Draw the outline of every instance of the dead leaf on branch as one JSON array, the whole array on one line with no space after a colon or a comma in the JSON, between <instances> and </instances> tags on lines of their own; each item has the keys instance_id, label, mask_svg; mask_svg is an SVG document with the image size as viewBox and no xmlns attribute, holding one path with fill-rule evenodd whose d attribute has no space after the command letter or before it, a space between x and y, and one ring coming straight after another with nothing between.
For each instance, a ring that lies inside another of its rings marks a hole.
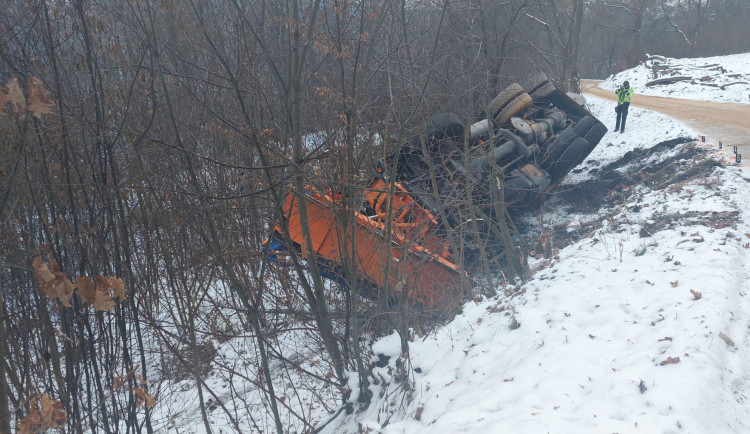
<instances>
[{"instance_id":1,"label":"dead leaf on branch","mask_svg":"<svg viewBox=\"0 0 750 434\"><path fill-rule=\"evenodd\" d=\"M38 410L36 408L32 408L26 416L17 423L17 430L18 434L34 434L40 429L41 423L41 417Z\"/></svg>"},{"instance_id":2,"label":"dead leaf on branch","mask_svg":"<svg viewBox=\"0 0 750 434\"><path fill-rule=\"evenodd\" d=\"M42 262L41 257L36 257L32 264L33 272L33 279L44 295L50 299L54 299L55 295L53 291L52 284L56 276L51 271L47 262Z\"/></svg>"},{"instance_id":3,"label":"dead leaf on branch","mask_svg":"<svg viewBox=\"0 0 750 434\"><path fill-rule=\"evenodd\" d=\"M55 294L57 297L65 307L72 307L70 300L75 290L75 287L71 281L67 277L63 276L59 276L54 283Z\"/></svg>"},{"instance_id":4,"label":"dead leaf on branch","mask_svg":"<svg viewBox=\"0 0 750 434\"><path fill-rule=\"evenodd\" d=\"M66 307L72 307L70 300L74 293L78 294L80 298L93 306L96 310L105 311L114 310L115 302L111 293L120 301L124 301L127 293L123 280L118 277L98 275L95 280L87 276L82 276L73 284L70 279L61 272L56 262L52 259L48 262L43 262L39 256L33 260L34 279L40 289L50 300L59 299L62 305Z\"/></svg>"},{"instance_id":5,"label":"dead leaf on branch","mask_svg":"<svg viewBox=\"0 0 750 434\"><path fill-rule=\"evenodd\" d=\"M17 76L12 78L8 81L7 87L0 85L0 113L6 112L25 116L27 110L35 117L40 118L45 114L51 114L55 106L54 100L51 93L45 88L43 82L39 79L30 75L27 84L28 100L24 95L24 91Z\"/></svg>"},{"instance_id":6,"label":"dead leaf on branch","mask_svg":"<svg viewBox=\"0 0 750 434\"><path fill-rule=\"evenodd\" d=\"M94 282L92 278L88 276L82 276L77 280L75 285L77 294L85 301L89 303L89 304L93 304L95 300L95 287Z\"/></svg>"},{"instance_id":7,"label":"dead leaf on branch","mask_svg":"<svg viewBox=\"0 0 750 434\"><path fill-rule=\"evenodd\" d=\"M123 279L118 277L108 277L113 290L113 293L117 300L121 302L125 301L126 291Z\"/></svg>"},{"instance_id":8,"label":"dead leaf on branch","mask_svg":"<svg viewBox=\"0 0 750 434\"><path fill-rule=\"evenodd\" d=\"M95 292L95 299L93 305L94 308L99 311L113 311L115 304L114 300L110 296L108 291L101 291L97 286L97 290Z\"/></svg>"},{"instance_id":9,"label":"dead leaf on branch","mask_svg":"<svg viewBox=\"0 0 750 434\"><path fill-rule=\"evenodd\" d=\"M118 375L114 380L113 384L113 388L116 390L120 389L124 384L128 376L124 375Z\"/></svg>"},{"instance_id":10,"label":"dead leaf on branch","mask_svg":"<svg viewBox=\"0 0 750 434\"><path fill-rule=\"evenodd\" d=\"M40 118L44 114L50 114L55 105L51 94L44 86L41 80L32 76L28 80L28 87L29 95L27 108L35 117Z\"/></svg>"},{"instance_id":11,"label":"dead leaf on branch","mask_svg":"<svg viewBox=\"0 0 750 434\"><path fill-rule=\"evenodd\" d=\"M63 428L67 420L67 414L63 407L62 403L53 399L45 393L39 397L31 400L29 413L22 420L18 422L17 428L19 434L33 434L51 429L59 429Z\"/></svg>"},{"instance_id":12,"label":"dead leaf on branch","mask_svg":"<svg viewBox=\"0 0 750 434\"><path fill-rule=\"evenodd\" d=\"M26 102L20 82L18 78L14 76L8 83L7 88L4 88L2 93L3 95L0 99L2 105L0 108L0 113L6 110L7 105L10 105L10 109L17 114L21 114L26 107Z\"/></svg>"},{"instance_id":13,"label":"dead leaf on branch","mask_svg":"<svg viewBox=\"0 0 750 434\"><path fill-rule=\"evenodd\" d=\"M62 403L51 398L46 394L41 395L41 413L43 426L48 429L53 428L59 428L63 427L67 419L67 415Z\"/></svg>"},{"instance_id":14,"label":"dead leaf on branch","mask_svg":"<svg viewBox=\"0 0 750 434\"><path fill-rule=\"evenodd\" d=\"M100 275L96 277L96 287L94 307L98 310L112 310L114 307L114 301L112 296L110 296L110 290L119 301L125 301L126 290L122 278L103 276Z\"/></svg>"},{"instance_id":15,"label":"dead leaf on branch","mask_svg":"<svg viewBox=\"0 0 750 434\"><path fill-rule=\"evenodd\" d=\"M138 399L135 406L139 407L144 404L149 408L155 406L157 402L145 389L141 388L133 388L133 390Z\"/></svg>"}]
</instances>

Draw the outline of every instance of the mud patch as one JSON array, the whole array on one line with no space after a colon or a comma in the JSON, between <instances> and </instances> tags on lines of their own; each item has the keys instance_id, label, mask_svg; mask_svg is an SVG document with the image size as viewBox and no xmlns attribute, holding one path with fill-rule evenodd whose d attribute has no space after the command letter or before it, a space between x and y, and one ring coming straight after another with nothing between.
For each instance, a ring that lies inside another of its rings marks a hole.
<instances>
[{"instance_id":1,"label":"mud patch","mask_svg":"<svg viewBox=\"0 0 750 434\"><path fill-rule=\"evenodd\" d=\"M672 194L680 190L686 185L693 183L705 184L708 188L715 182L710 177L714 169L721 166L719 162L707 157L705 150L692 143L678 149L676 154L656 161L650 157L671 151L680 146L695 141L690 138L678 138L662 142L648 149L639 149L628 152L621 158L601 168L589 170L594 178L556 191L550 205L565 204L567 211L582 214L599 214L604 209L605 214L583 224L579 230L569 232L566 225L551 227L538 240L531 240L532 249L546 257L553 255L556 250L580 239L589 237L607 221L613 226L632 222L616 220L626 205L633 212L639 212L638 198L633 196L643 194L642 186L652 191L664 190ZM667 214L655 214L649 217L648 223L643 224L640 237L648 237L657 232L679 225L700 225L718 229L733 226L738 218L738 212L687 212Z\"/></svg>"},{"instance_id":2,"label":"mud patch","mask_svg":"<svg viewBox=\"0 0 750 434\"><path fill-rule=\"evenodd\" d=\"M568 205L578 213L594 213L603 208L614 207L624 204L635 192L635 186L644 185L654 190L660 190L672 185L695 179L710 174L715 167L720 166L719 162L703 157L706 151L695 145L684 146L676 156L654 163L646 161L653 155L668 151L682 144L693 142L691 138L678 138L660 143L650 148L630 151L618 160L598 169L594 168L590 172L595 178L573 185L566 189L559 189L553 198ZM632 166L625 170L621 170L626 166Z\"/></svg>"}]
</instances>

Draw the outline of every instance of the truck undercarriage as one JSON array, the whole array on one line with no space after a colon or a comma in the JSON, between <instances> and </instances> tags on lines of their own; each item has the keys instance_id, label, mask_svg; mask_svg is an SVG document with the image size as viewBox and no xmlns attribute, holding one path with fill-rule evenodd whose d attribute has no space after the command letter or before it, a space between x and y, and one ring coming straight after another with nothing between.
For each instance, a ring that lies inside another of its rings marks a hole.
<instances>
[{"instance_id":1,"label":"truck undercarriage","mask_svg":"<svg viewBox=\"0 0 750 434\"><path fill-rule=\"evenodd\" d=\"M489 103L486 109L487 118L466 128L454 113L438 114L427 123L424 134L409 141L378 163L375 173L354 210L341 194L308 188L304 197L313 251L330 276L341 276L347 264L364 283L376 292L386 290L428 306L435 306L452 297L466 276L465 268L457 264L457 258L470 258L480 244L493 249L508 248L502 223L522 211L539 207L544 197L556 187L572 169L584 160L607 132L607 128L585 109L578 95L567 94L556 88L544 74L537 74L523 86L513 83ZM289 192L283 207L284 216L277 222L274 238L267 244L274 258L279 259L285 250L301 251L305 245L297 195Z\"/></svg>"}]
</instances>

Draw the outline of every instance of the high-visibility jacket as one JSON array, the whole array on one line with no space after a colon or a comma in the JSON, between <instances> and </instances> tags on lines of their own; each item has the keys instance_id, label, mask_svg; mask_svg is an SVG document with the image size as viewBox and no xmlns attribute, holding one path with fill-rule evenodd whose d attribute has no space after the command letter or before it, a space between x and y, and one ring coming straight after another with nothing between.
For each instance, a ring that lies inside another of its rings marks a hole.
<instances>
[{"instance_id":1,"label":"high-visibility jacket","mask_svg":"<svg viewBox=\"0 0 750 434\"><path fill-rule=\"evenodd\" d=\"M633 89L634 88L630 87L626 89L619 89L615 91L615 92L618 97L618 104L630 103L631 102L631 98L633 94Z\"/></svg>"}]
</instances>

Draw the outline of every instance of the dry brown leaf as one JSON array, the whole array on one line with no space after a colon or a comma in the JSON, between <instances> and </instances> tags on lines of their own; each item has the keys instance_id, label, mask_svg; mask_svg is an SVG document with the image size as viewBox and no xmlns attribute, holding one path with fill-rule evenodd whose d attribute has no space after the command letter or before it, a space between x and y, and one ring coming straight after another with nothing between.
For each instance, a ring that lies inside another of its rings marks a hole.
<instances>
[{"instance_id":1,"label":"dry brown leaf","mask_svg":"<svg viewBox=\"0 0 750 434\"><path fill-rule=\"evenodd\" d=\"M690 291L692 295L693 295L695 300L701 299L702 298L702 294L699 292L695 291L691 289Z\"/></svg>"},{"instance_id":2,"label":"dry brown leaf","mask_svg":"<svg viewBox=\"0 0 750 434\"><path fill-rule=\"evenodd\" d=\"M115 304L114 300L110 296L108 291L102 291L97 287L95 294L95 299L93 305L94 309L101 311L113 311Z\"/></svg>"},{"instance_id":3,"label":"dry brown leaf","mask_svg":"<svg viewBox=\"0 0 750 434\"><path fill-rule=\"evenodd\" d=\"M109 281L105 276L101 275L97 275L95 278L95 287L97 291L102 291L107 292L110 290Z\"/></svg>"},{"instance_id":4,"label":"dry brown leaf","mask_svg":"<svg viewBox=\"0 0 750 434\"><path fill-rule=\"evenodd\" d=\"M125 375L121 375L119 376L118 376L114 379L113 388L116 389L116 390L121 388L124 384L126 379L126 376Z\"/></svg>"},{"instance_id":5,"label":"dry brown leaf","mask_svg":"<svg viewBox=\"0 0 750 434\"><path fill-rule=\"evenodd\" d=\"M55 282L54 281L55 294L57 297L65 307L73 307L70 303L70 299L75 291L75 287L71 281L65 276L59 275Z\"/></svg>"},{"instance_id":6,"label":"dry brown leaf","mask_svg":"<svg viewBox=\"0 0 750 434\"><path fill-rule=\"evenodd\" d=\"M49 267L52 272L56 275L57 275L61 272L59 267L57 263L54 258L51 258L49 261Z\"/></svg>"},{"instance_id":7,"label":"dry brown leaf","mask_svg":"<svg viewBox=\"0 0 750 434\"><path fill-rule=\"evenodd\" d=\"M722 332L721 333L720 331L719 336L728 346L734 347L735 345L732 339Z\"/></svg>"},{"instance_id":8,"label":"dry brown leaf","mask_svg":"<svg viewBox=\"0 0 750 434\"><path fill-rule=\"evenodd\" d=\"M29 434L33 434L50 429L59 429L63 427L67 419L67 413L63 408L62 403L51 398L46 393L38 397L30 400L30 411L17 425L18 433ZM37 406L38 403L41 411Z\"/></svg>"},{"instance_id":9,"label":"dry brown leaf","mask_svg":"<svg viewBox=\"0 0 750 434\"><path fill-rule=\"evenodd\" d=\"M96 310L105 311L110 311L114 309L114 301L110 295L111 286L109 278L101 275L97 275L95 281L95 297L93 306Z\"/></svg>"},{"instance_id":10,"label":"dry brown leaf","mask_svg":"<svg viewBox=\"0 0 750 434\"><path fill-rule=\"evenodd\" d=\"M88 276L83 276L78 279L75 284L76 292L82 299L90 304L94 304L96 293L94 282L92 278Z\"/></svg>"},{"instance_id":11,"label":"dry brown leaf","mask_svg":"<svg viewBox=\"0 0 750 434\"><path fill-rule=\"evenodd\" d=\"M118 277L108 277L110 285L113 289L114 296L120 301L125 301L127 291L126 291L123 279Z\"/></svg>"},{"instance_id":12,"label":"dry brown leaf","mask_svg":"<svg viewBox=\"0 0 750 434\"><path fill-rule=\"evenodd\" d=\"M32 264L35 273L35 277L39 277L43 282L50 282L55 279L55 275L50 271L49 266L47 262L42 262L40 257L36 257Z\"/></svg>"},{"instance_id":13,"label":"dry brown leaf","mask_svg":"<svg viewBox=\"0 0 750 434\"><path fill-rule=\"evenodd\" d=\"M10 105L12 110L17 114L21 114L26 107L26 102L20 82L18 78L14 77L8 82L7 89L8 94L7 97L7 101Z\"/></svg>"},{"instance_id":14,"label":"dry brown leaf","mask_svg":"<svg viewBox=\"0 0 750 434\"><path fill-rule=\"evenodd\" d=\"M55 278L55 275L51 272L47 263L42 261L40 257L36 257L32 264L34 281L46 297L52 300L55 296L52 286L52 282Z\"/></svg>"},{"instance_id":15,"label":"dry brown leaf","mask_svg":"<svg viewBox=\"0 0 750 434\"><path fill-rule=\"evenodd\" d=\"M68 416L63 408L62 403L51 398L46 394L41 395L41 421L44 429L51 429L63 427Z\"/></svg>"},{"instance_id":16,"label":"dry brown leaf","mask_svg":"<svg viewBox=\"0 0 750 434\"><path fill-rule=\"evenodd\" d=\"M144 377L140 374L136 374L136 379L142 384L147 384L147 382Z\"/></svg>"},{"instance_id":17,"label":"dry brown leaf","mask_svg":"<svg viewBox=\"0 0 750 434\"><path fill-rule=\"evenodd\" d=\"M41 427L41 418L39 412L36 408L31 408L28 414L21 420L17 424L17 434L35 434Z\"/></svg>"},{"instance_id":18,"label":"dry brown leaf","mask_svg":"<svg viewBox=\"0 0 750 434\"><path fill-rule=\"evenodd\" d=\"M680 358L678 357L668 357L667 359L659 363L660 366L663 366L669 364L676 364L680 362Z\"/></svg>"},{"instance_id":19,"label":"dry brown leaf","mask_svg":"<svg viewBox=\"0 0 750 434\"><path fill-rule=\"evenodd\" d=\"M671 286L673 287L677 287L678 285L678 281L674 281L676 282L671 282Z\"/></svg>"},{"instance_id":20,"label":"dry brown leaf","mask_svg":"<svg viewBox=\"0 0 750 434\"><path fill-rule=\"evenodd\" d=\"M43 114L51 114L55 104L50 93L44 86L41 80L31 75L28 80L28 90L29 92L28 105L27 109L36 117L40 119Z\"/></svg>"},{"instance_id":21,"label":"dry brown leaf","mask_svg":"<svg viewBox=\"0 0 750 434\"><path fill-rule=\"evenodd\" d=\"M138 399L136 403L137 407L139 407L143 404L150 408L156 405L156 401L145 389L141 388L133 388L133 390Z\"/></svg>"}]
</instances>

